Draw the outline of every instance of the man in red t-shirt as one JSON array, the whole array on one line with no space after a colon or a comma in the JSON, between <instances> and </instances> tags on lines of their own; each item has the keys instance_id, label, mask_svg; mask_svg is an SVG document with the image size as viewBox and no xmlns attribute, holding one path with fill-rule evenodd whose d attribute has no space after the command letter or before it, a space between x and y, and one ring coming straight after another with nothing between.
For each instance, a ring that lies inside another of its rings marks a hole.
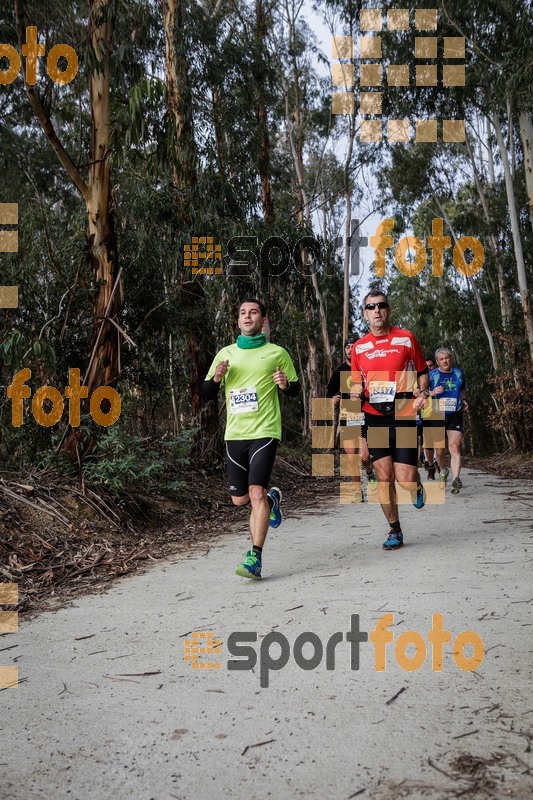
<instances>
[{"instance_id":1,"label":"man in red t-shirt","mask_svg":"<svg viewBox=\"0 0 533 800\"><path fill-rule=\"evenodd\" d=\"M429 382L427 365L419 344L411 332L390 325L391 310L386 294L374 290L364 297L364 316L370 326L370 333L357 341L352 351L352 384L363 383L362 404L368 432L368 446L378 481L389 485L388 501L380 504L391 527L383 548L387 550L397 549L403 545L403 535L399 519L395 487L395 481L410 491L416 509L424 506L424 492L417 469L416 411L427 402ZM413 389L418 385L420 394L414 399Z\"/></svg>"}]
</instances>

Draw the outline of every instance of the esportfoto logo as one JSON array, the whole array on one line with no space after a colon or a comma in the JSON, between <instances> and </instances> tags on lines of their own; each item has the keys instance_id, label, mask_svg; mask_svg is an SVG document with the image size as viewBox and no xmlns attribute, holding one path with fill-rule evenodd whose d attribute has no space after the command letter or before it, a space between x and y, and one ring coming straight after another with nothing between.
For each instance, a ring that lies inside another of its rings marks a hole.
<instances>
[{"instance_id":1,"label":"esportfoto logo","mask_svg":"<svg viewBox=\"0 0 533 800\"><path fill-rule=\"evenodd\" d=\"M304 632L297 636L292 646L292 657L298 668L307 671L318 669L325 657L325 670L331 671L336 669L336 648L343 640L350 644L350 670L360 670L360 644L370 641L374 648L374 669L378 672L386 672L388 655L393 655L396 665L402 670L412 672L421 668L426 661L429 644L431 648L431 667L434 672L441 672L444 668L444 645L452 642L452 633L444 628L443 615L439 613L432 614L432 626L425 637L415 630L407 630L400 634L392 647L388 648L394 641L394 633L390 629L394 624L394 613L385 613L379 619L371 632L360 630L359 614L351 614L351 629L344 634L340 631L332 634L324 645L321 638L314 632ZM227 671L253 671L259 662L259 678L261 688L269 688L271 671L280 671L288 664L291 654L291 646L286 636L278 631L271 631L262 638L258 648L253 646L258 640L258 632L232 632L226 641L229 654L236 657L227 661ZM477 670L484 660L485 651L483 641L477 633L465 629L454 638L452 646L452 655L456 668L469 672ZM197 669L220 668L220 662L213 663L200 661L202 655L221 654L221 641L214 638L213 632L194 631L191 638L184 641L184 660ZM465 648L471 648L471 654L465 654Z\"/></svg>"},{"instance_id":2,"label":"esportfoto logo","mask_svg":"<svg viewBox=\"0 0 533 800\"><path fill-rule=\"evenodd\" d=\"M279 236L273 236L260 243L258 237L236 236L228 240L226 252L222 253L222 245L213 245L213 237L193 237L192 244L184 244L184 268L191 268L191 274L223 275L223 267L227 279L249 276L256 272L271 278L283 277L289 269L307 277L322 271L326 276L334 274L333 265L337 251L345 245L341 236L323 242L310 235L303 237L291 248L288 242ZM402 237L396 244L390 234L394 227L394 218L385 218L379 222L375 232L369 239L361 234L359 219L351 221L351 233L348 243L350 254L350 275L360 274L360 248L370 245L374 251L375 277L384 277L386 270L386 252L394 248L394 260L397 270L407 277L414 277L420 274L426 265L428 257L427 248L431 251L431 275L442 278L444 269L444 254L452 245L452 238L444 233L444 219L434 218L432 222L432 233L428 236L427 245L417 237L409 235ZM471 236L461 236L453 247L452 255L454 268L463 276L471 277L480 271L484 263L484 248L478 238ZM470 261L464 257L467 251L471 252ZM205 246L205 250L199 251L201 245Z\"/></svg>"}]
</instances>

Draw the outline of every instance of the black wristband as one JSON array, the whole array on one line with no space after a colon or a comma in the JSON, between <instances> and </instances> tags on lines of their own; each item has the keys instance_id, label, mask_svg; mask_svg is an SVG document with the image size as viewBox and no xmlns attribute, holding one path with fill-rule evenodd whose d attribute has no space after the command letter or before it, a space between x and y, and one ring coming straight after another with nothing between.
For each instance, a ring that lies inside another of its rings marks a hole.
<instances>
[{"instance_id":1,"label":"black wristband","mask_svg":"<svg viewBox=\"0 0 533 800\"><path fill-rule=\"evenodd\" d=\"M300 388L300 384L298 380L291 382L287 381L287 386L285 389L281 390L285 396L292 397L296 397L299 393Z\"/></svg>"},{"instance_id":2,"label":"black wristband","mask_svg":"<svg viewBox=\"0 0 533 800\"><path fill-rule=\"evenodd\" d=\"M218 395L220 388L220 382L215 382L213 377L208 380L204 380L201 387L201 394L205 400L210 400L215 399Z\"/></svg>"}]
</instances>

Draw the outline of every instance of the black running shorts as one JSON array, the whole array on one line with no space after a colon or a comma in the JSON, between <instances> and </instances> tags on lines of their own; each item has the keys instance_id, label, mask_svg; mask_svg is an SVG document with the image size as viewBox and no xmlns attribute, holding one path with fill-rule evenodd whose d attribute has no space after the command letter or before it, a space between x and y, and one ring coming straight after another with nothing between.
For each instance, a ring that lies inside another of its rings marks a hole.
<instances>
[{"instance_id":1,"label":"black running shorts","mask_svg":"<svg viewBox=\"0 0 533 800\"><path fill-rule=\"evenodd\" d=\"M418 462L416 420L396 420L394 416L382 416L366 413L365 418L367 430L367 439L369 451L372 463L382 458L391 457L394 463L400 463L416 467ZM385 428L388 432L388 446L385 446L385 442L380 442L378 447L374 446L372 428L380 430L379 438L387 440ZM410 435L406 433L405 439L412 443L413 447L405 447L406 441L398 441L402 435L398 436L399 429L411 429L414 433Z\"/></svg>"},{"instance_id":2,"label":"black running shorts","mask_svg":"<svg viewBox=\"0 0 533 800\"><path fill-rule=\"evenodd\" d=\"M279 440L271 438L264 438L252 440L236 440L226 441L226 460L230 495L237 497L242 497L248 494L249 485L259 485L267 489L276 454Z\"/></svg>"},{"instance_id":3,"label":"black running shorts","mask_svg":"<svg viewBox=\"0 0 533 800\"><path fill-rule=\"evenodd\" d=\"M432 427L436 428L440 427L444 427L446 431L453 431L464 432L463 409L446 415L445 419L440 421L434 420L424 420L424 427Z\"/></svg>"}]
</instances>

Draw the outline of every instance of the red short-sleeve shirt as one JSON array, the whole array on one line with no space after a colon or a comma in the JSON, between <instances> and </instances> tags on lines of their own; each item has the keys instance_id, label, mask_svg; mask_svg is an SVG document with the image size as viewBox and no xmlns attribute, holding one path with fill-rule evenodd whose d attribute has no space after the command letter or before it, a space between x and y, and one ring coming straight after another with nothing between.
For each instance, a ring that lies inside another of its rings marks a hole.
<instances>
[{"instance_id":1,"label":"red short-sleeve shirt","mask_svg":"<svg viewBox=\"0 0 533 800\"><path fill-rule=\"evenodd\" d=\"M375 336L370 332L355 343L352 352L352 383L358 382L359 375L362 376L365 398L362 410L370 414L381 415L379 411L371 405L370 400L376 404L394 402L394 397L412 397L412 392L416 384L417 374L427 370L427 366L419 343L411 332L397 327L392 327L387 335Z\"/></svg>"}]
</instances>

